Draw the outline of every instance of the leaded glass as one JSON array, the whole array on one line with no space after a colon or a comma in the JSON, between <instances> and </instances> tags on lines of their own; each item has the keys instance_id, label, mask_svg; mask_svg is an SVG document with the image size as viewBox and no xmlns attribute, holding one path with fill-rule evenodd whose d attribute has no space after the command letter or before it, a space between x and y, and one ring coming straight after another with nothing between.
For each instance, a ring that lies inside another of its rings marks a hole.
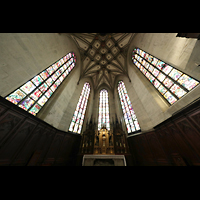
<instances>
[{"instance_id":1,"label":"leaded glass","mask_svg":"<svg viewBox=\"0 0 200 200\"><path fill-rule=\"evenodd\" d=\"M17 104L27 95L19 89L18 89L12 93L7 97L5 98L15 104Z\"/></svg>"},{"instance_id":2,"label":"leaded glass","mask_svg":"<svg viewBox=\"0 0 200 200\"><path fill-rule=\"evenodd\" d=\"M40 73L40 75L44 80L49 77L49 75L47 71L45 69L44 71Z\"/></svg>"},{"instance_id":3,"label":"leaded glass","mask_svg":"<svg viewBox=\"0 0 200 200\"><path fill-rule=\"evenodd\" d=\"M84 85L79 98L75 111L73 115L71 123L69 127L69 131L80 134L81 132L82 127L85 113L90 92L90 84L86 82Z\"/></svg>"},{"instance_id":4,"label":"leaded glass","mask_svg":"<svg viewBox=\"0 0 200 200\"><path fill-rule=\"evenodd\" d=\"M162 73L160 72L157 78L162 82L165 78L166 76Z\"/></svg>"},{"instance_id":5,"label":"leaded glass","mask_svg":"<svg viewBox=\"0 0 200 200\"><path fill-rule=\"evenodd\" d=\"M46 103L48 99L43 95L38 101L38 104L42 106Z\"/></svg>"},{"instance_id":6,"label":"leaded glass","mask_svg":"<svg viewBox=\"0 0 200 200\"><path fill-rule=\"evenodd\" d=\"M163 61L158 61L157 66L156 64L157 68L159 68L161 71L161 68L162 70L165 64Z\"/></svg>"},{"instance_id":7,"label":"leaded glass","mask_svg":"<svg viewBox=\"0 0 200 200\"><path fill-rule=\"evenodd\" d=\"M194 80L194 79L190 77L185 74L179 78L178 82L183 86L189 90L190 90L196 86L198 83L199 85L199 82Z\"/></svg>"},{"instance_id":8,"label":"leaded glass","mask_svg":"<svg viewBox=\"0 0 200 200\"><path fill-rule=\"evenodd\" d=\"M17 105L23 109L34 115L35 115L39 112L42 107L48 100L52 95L58 87L64 80L73 68L74 68L76 60L75 54L70 52L59 60L35 76L30 80L28 81L19 88L5 97L8 100Z\"/></svg>"},{"instance_id":9,"label":"leaded glass","mask_svg":"<svg viewBox=\"0 0 200 200\"><path fill-rule=\"evenodd\" d=\"M155 77L157 77L159 73L159 72L160 71L155 68L153 72L152 72Z\"/></svg>"},{"instance_id":10,"label":"leaded glass","mask_svg":"<svg viewBox=\"0 0 200 200\"><path fill-rule=\"evenodd\" d=\"M35 104L30 110L29 112L34 115L36 115L39 111L41 108L42 107L37 104Z\"/></svg>"},{"instance_id":11,"label":"leaded glass","mask_svg":"<svg viewBox=\"0 0 200 200\"><path fill-rule=\"evenodd\" d=\"M23 85L20 89L26 93L27 94L28 94L33 91L36 87L31 81L28 81L27 83Z\"/></svg>"},{"instance_id":12,"label":"leaded glass","mask_svg":"<svg viewBox=\"0 0 200 200\"><path fill-rule=\"evenodd\" d=\"M38 89L37 89L29 96L36 101L42 94L42 92Z\"/></svg>"},{"instance_id":13,"label":"leaded glass","mask_svg":"<svg viewBox=\"0 0 200 200\"><path fill-rule=\"evenodd\" d=\"M172 69L172 67L168 65L165 65L162 70L165 74L169 74L169 73Z\"/></svg>"},{"instance_id":14,"label":"leaded glass","mask_svg":"<svg viewBox=\"0 0 200 200\"><path fill-rule=\"evenodd\" d=\"M135 48L132 53L132 60L133 62L140 70L153 85L157 90L167 101L170 105L171 105L186 94L191 90L196 87L199 83L200 82L196 80L171 66L159 59L138 48Z\"/></svg>"},{"instance_id":15,"label":"leaded glass","mask_svg":"<svg viewBox=\"0 0 200 200\"><path fill-rule=\"evenodd\" d=\"M107 90L104 89L100 91L99 104L99 109L98 126L98 130L100 130L104 125L109 131L110 129L109 112L108 95L108 94Z\"/></svg>"},{"instance_id":16,"label":"leaded glass","mask_svg":"<svg viewBox=\"0 0 200 200\"><path fill-rule=\"evenodd\" d=\"M43 82L43 78L42 80L41 76L38 75L36 76L32 79L32 82L37 86L39 85Z\"/></svg>"},{"instance_id":17,"label":"leaded glass","mask_svg":"<svg viewBox=\"0 0 200 200\"><path fill-rule=\"evenodd\" d=\"M172 86L174 82L170 79L168 78L166 78L163 82L164 85L169 88Z\"/></svg>"},{"instance_id":18,"label":"leaded glass","mask_svg":"<svg viewBox=\"0 0 200 200\"><path fill-rule=\"evenodd\" d=\"M173 78L175 80L177 80L183 73L178 70L174 69L170 72L169 76Z\"/></svg>"},{"instance_id":19,"label":"leaded glass","mask_svg":"<svg viewBox=\"0 0 200 200\"><path fill-rule=\"evenodd\" d=\"M125 86L123 81L119 81L118 86L118 92L123 113L125 122L126 124L128 134L129 133L141 130L135 114L129 97Z\"/></svg>"},{"instance_id":20,"label":"leaded glass","mask_svg":"<svg viewBox=\"0 0 200 200\"><path fill-rule=\"evenodd\" d=\"M180 98L181 97L185 94L186 94L186 91L182 90L184 89L181 89L179 85L175 84L169 89L176 95L176 96Z\"/></svg>"},{"instance_id":21,"label":"leaded glass","mask_svg":"<svg viewBox=\"0 0 200 200\"><path fill-rule=\"evenodd\" d=\"M27 111L34 103L34 99L33 101L32 99L28 97L29 98L27 98L19 104L19 108L20 107Z\"/></svg>"},{"instance_id":22,"label":"leaded glass","mask_svg":"<svg viewBox=\"0 0 200 200\"><path fill-rule=\"evenodd\" d=\"M177 100L169 91L167 92L166 92L164 96L170 104L172 104L176 102Z\"/></svg>"},{"instance_id":23,"label":"leaded glass","mask_svg":"<svg viewBox=\"0 0 200 200\"><path fill-rule=\"evenodd\" d=\"M161 84L159 88L158 86L158 90L159 90L161 94L163 94L168 90L163 86Z\"/></svg>"}]
</instances>

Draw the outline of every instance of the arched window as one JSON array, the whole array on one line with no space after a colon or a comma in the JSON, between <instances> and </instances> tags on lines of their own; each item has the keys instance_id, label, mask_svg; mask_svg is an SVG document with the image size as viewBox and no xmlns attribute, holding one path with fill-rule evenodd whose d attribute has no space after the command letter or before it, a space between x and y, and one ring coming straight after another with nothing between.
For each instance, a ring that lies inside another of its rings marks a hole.
<instances>
[{"instance_id":1,"label":"arched window","mask_svg":"<svg viewBox=\"0 0 200 200\"><path fill-rule=\"evenodd\" d=\"M124 118L126 125L128 134L134 132L138 132L140 131L140 127L135 113L134 111L130 100L124 83L123 81L119 81L118 86L118 92L121 105L124 117Z\"/></svg>"},{"instance_id":2,"label":"arched window","mask_svg":"<svg viewBox=\"0 0 200 200\"><path fill-rule=\"evenodd\" d=\"M190 91L196 87L199 83L200 82L173 67L162 61L150 54L138 48L135 48L132 53L132 60L133 62L137 67L144 75L148 79L167 102L171 105L181 98Z\"/></svg>"},{"instance_id":3,"label":"arched window","mask_svg":"<svg viewBox=\"0 0 200 200\"><path fill-rule=\"evenodd\" d=\"M69 131L80 134L81 132L82 127L84 119L85 113L87 106L87 104L90 92L90 84L86 82L83 87L81 94L78 101L77 106L73 115L71 123L69 129Z\"/></svg>"},{"instance_id":4,"label":"arched window","mask_svg":"<svg viewBox=\"0 0 200 200\"><path fill-rule=\"evenodd\" d=\"M100 130L104 125L109 131L110 129L110 125L109 112L108 95L108 91L104 89L100 91L99 104L99 109L98 126L98 130Z\"/></svg>"},{"instance_id":5,"label":"arched window","mask_svg":"<svg viewBox=\"0 0 200 200\"><path fill-rule=\"evenodd\" d=\"M76 61L76 57L74 53L72 52L71 52L66 55L47 68L41 72L7 96L5 98L16 105L32 114L32 115L36 115L57 89L75 66Z\"/></svg>"}]
</instances>

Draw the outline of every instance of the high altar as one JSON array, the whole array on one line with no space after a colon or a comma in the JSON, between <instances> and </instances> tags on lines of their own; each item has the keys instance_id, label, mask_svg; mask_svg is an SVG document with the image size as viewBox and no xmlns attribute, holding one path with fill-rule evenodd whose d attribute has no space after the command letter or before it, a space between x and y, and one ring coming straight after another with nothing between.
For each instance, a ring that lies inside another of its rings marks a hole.
<instances>
[{"instance_id":1,"label":"high altar","mask_svg":"<svg viewBox=\"0 0 200 200\"><path fill-rule=\"evenodd\" d=\"M102 127L99 131L95 130L96 124L91 122L87 125L87 127L82 136L82 140L81 142L79 155L82 155L83 159L82 161L82 165L87 166L126 166L126 161L125 156L129 154L129 150L127 141L125 133L122 129L121 124L119 124L117 120L115 124L114 123L111 130L107 130L105 126Z\"/></svg>"}]
</instances>

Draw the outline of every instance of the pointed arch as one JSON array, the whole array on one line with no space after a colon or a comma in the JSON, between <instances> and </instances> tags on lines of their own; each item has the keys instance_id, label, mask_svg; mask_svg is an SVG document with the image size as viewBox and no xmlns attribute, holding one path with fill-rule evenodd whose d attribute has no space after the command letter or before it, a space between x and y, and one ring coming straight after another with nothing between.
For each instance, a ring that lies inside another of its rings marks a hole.
<instances>
[{"instance_id":1,"label":"pointed arch","mask_svg":"<svg viewBox=\"0 0 200 200\"><path fill-rule=\"evenodd\" d=\"M110 126L109 109L109 105L108 101L109 101L108 95L108 91L106 89L102 89L100 92L99 97L99 109L98 126L98 130L99 130L104 126L109 130L110 130Z\"/></svg>"},{"instance_id":2,"label":"pointed arch","mask_svg":"<svg viewBox=\"0 0 200 200\"><path fill-rule=\"evenodd\" d=\"M135 65L151 83L156 89L160 94L165 101L170 105L174 104L176 102L181 98L183 97L189 92L199 85L200 82L192 77L181 71L170 65L141 49L137 47L132 51L132 61Z\"/></svg>"},{"instance_id":3,"label":"pointed arch","mask_svg":"<svg viewBox=\"0 0 200 200\"><path fill-rule=\"evenodd\" d=\"M87 104L90 92L90 85L87 81L84 85L81 93L74 113L72 119L69 129L69 131L80 134L83 125L85 113L86 112Z\"/></svg>"},{"instance_id":4,"label":"pointed arch","mask_svg":"<svg viewBox=\"0 0 200 200\"><path fill-rule=\"evenodd\" d=\"M76 61L76 57L74 53L72 52L71 52L66 55L38 74L21 86L14 91L7 95L5 98L6 99L35 116L42 108L66 78L71 71L75 66Z\"/></svg>"},{"instance_id":5,"label":"pointed arch","mask_svg":"<svg viewBox=\"0 0 200 200\"><path fill-rule=\"evenodd\" d=\"M130 100L124 83L123 81L119 81L118 84L118 92L121 105L124 117L125 122L127 129L128 134L133 132L137 132L140 131L140 127L135 113L134 111Z\"/></svg>"}]
</instances>

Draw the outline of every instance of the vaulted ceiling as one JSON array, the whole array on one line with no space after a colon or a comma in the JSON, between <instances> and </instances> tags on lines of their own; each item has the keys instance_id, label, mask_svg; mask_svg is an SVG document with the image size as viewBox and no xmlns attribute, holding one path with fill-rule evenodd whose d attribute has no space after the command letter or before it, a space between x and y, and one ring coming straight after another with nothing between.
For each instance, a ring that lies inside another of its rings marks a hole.
<instances>
[{"instance_id":1,"label":"vaulted ceiling","mask_svg":"<svg viewBox=\"0 0 200 200\"><path fill-rule=\"evenodd\" d=\"M115 80L118 75L124 75L128 77L127 69L126 64L126 60L127 50L132 39L135 33L70 33L71 38L72 37L80 51L81 56L82 64L81 72L79 81L85 77L89 77L93 83L94 87L94 91L98 91L96 90L103 85L107 85L113 92Z\"/></svg>"}]
</instances>

